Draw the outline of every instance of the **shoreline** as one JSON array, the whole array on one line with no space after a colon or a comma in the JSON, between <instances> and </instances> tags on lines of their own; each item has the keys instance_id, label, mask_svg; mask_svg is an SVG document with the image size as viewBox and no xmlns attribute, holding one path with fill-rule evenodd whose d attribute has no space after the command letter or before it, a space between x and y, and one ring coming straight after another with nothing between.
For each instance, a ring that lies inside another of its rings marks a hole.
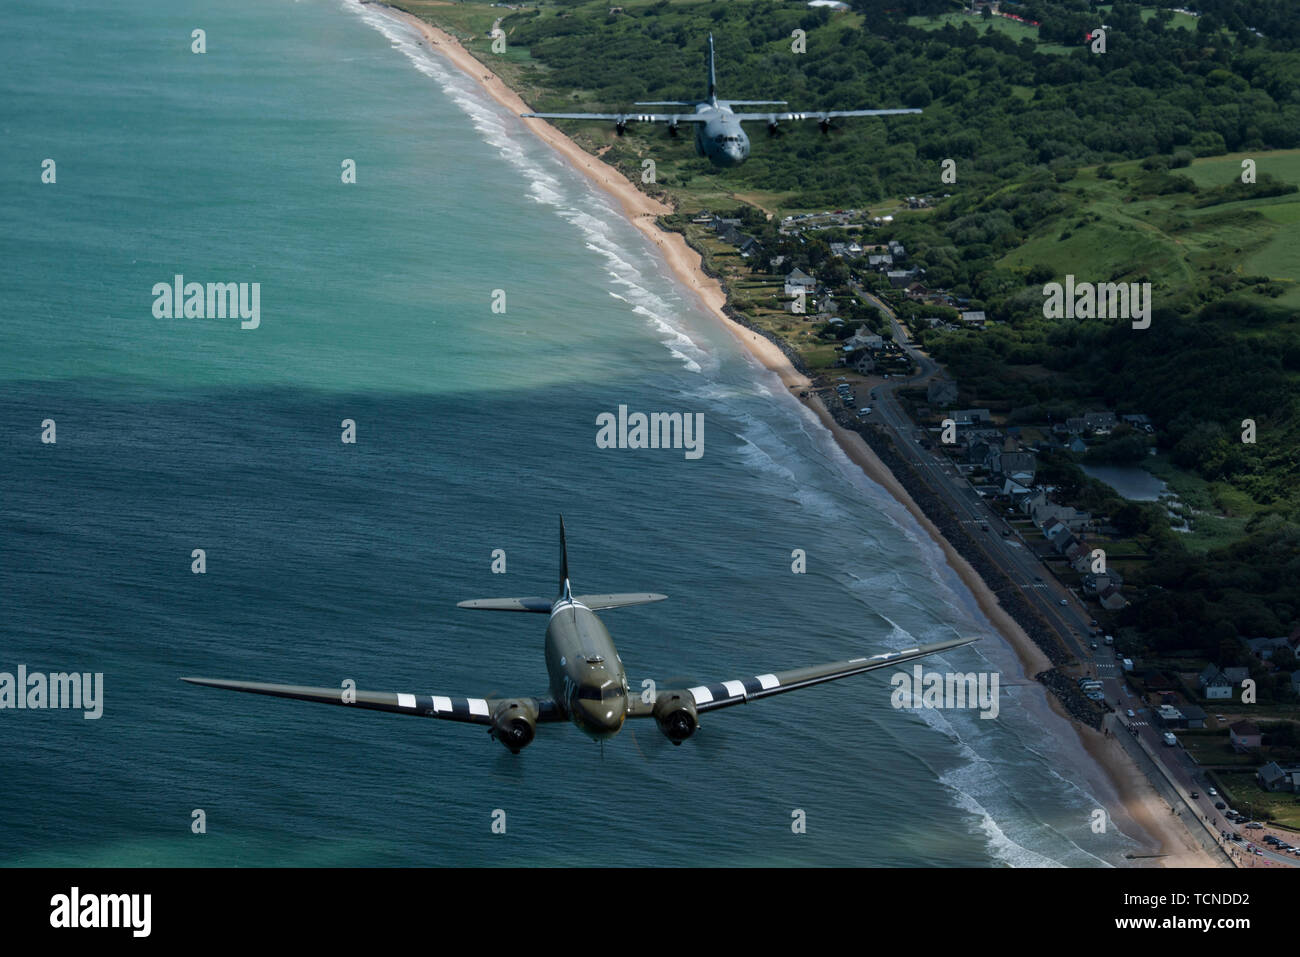
<instances>
[{"instance_id":1,"label":"shoreline","mask_svg":"<svg viewBox=\"0 0 1300 957\"><path fill-rule=\"evenodd\" d=\"M628 221L657 246L677 281L697 295L708 310L726 327L754 360L777 376L791 393L810 390L804 404L828 431L843 454L907 510L941 550L947 562L974 597L980 609L1015 654L1028 682L1053 664L998 601L990 586L953 546L861 436L840 426L814 391L809 377L796 369L779 345L734 320L726 311L727 299L719 281L704 273L701 255L689 246L682 234L663 231L656 223L658 216L673 212L666 204L643 193L617 170L586 151L546 121L532 120L525 122L531 132L562 155L571 166L619 203ZM1120 744L1072 720L1055 694L1043 687L1048 706L1074 729L1079 747L1092 761L1128 820L1120 830L1144 846L1143 856L1158 857L1163 866L1214 867L1223 865L1201 847ZM494 99L517 115L531 110L528 105L493 72L449 34L414 15L379 2L372 3L418 31L429 45Z\"/></svg>"}]
</instances>

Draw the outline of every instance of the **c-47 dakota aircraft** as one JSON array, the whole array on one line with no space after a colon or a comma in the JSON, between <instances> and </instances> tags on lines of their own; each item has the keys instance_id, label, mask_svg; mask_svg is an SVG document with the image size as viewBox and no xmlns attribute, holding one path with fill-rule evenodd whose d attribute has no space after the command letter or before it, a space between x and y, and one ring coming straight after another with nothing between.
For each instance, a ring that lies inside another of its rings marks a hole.
<instances>
[{"instance_id":1,"label":"c-47 dakota aircraft","mask_svg":"<svg viewBox=\"0 0 1300 957\"><path fill-rule=\"evenodd\" d=\"M706 99L698 102L680 101L652 101L633 104L639 106L673 106L694 108L692 113L526 113L521 115L529 118L614 121L617 135L624 135L628 122L667 123L670 136L678 136L680 124L694 124L696 152L721 168L739 166L749 155L750 143L740 124L744 122L765 122L770 136L779 135L779 122L816 119L823 133L829 133L833 119L904 114L918 114L923 111L917 108L805 112L734 112L735 106L784 106L786 101L762 101L718 100L716 93L713 38L710 34L708 44L708 74Z\"/></svg>"},{"instance_id":2,"label":"c-47 dakota aircraft","mask_svg":"<svg viewBox=\"0 0 1300 957\"><path fill-rule=\"evenodd\" d=\"M899 664L971 643L977 638L958 639L817 666L763 674L658 693L651 704L629 691L627 675L610 635L594 612L663 600L666 595L646 593L571 595L563 519L560 523L560 593L554 601L537 597L470 600L458 603L462 608L549 614L545 648L550 694L535 697L471 698L428 694L377 692L187 677L182 680L193 684L329 704L479 724L515 754L533 741L537 724L569 721L599 741L619 733L626 719L653 717L662 733L678 746L698 729L700 714Z\"/></svg>"}]
</instances>

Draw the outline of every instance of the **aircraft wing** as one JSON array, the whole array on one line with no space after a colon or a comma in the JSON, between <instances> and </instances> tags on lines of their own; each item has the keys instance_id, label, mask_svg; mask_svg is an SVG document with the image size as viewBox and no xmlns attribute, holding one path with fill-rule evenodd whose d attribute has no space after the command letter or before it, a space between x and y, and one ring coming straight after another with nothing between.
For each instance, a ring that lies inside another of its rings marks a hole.
<instances>
[{"instance_id":1,"label":"aircraft wing","mask_svg":"<svg viewBox=\"0 0 1300 957\"><path fill-rule=\"evenodd\" d=\"M520 115L527 118L564 119L575 120L599 120L612 121L618 124L637 122L666 123L674 124L706 122L707 118L695 113L670 114L666 113L525 113Z\"/></svg>"},{"instance_id":2,"label":"aircraft wing","mask_svg":"<svg viewBox=\"0 0 1300 957\"><path fill-rule=\"evenodd\" d=\"M783 122L809 120L824 121L833 119L908 114L920 114L923 110L916 108L906 109L884 109L837 111L745 113L734 113L735 118L742 122Z\"/></svg>"},{"instance_id":3,"label":"aircraft wing","mask_svg":"<svg viewBox=\"0 0 1300 957\"><path fill-rule=\"evenodd\" d=\"M895 652L887 652L867 658L858 658L810 667L750 676L723 682L696 686L684 690L692 696L698 714L804 688L825 682L897 665L974 642L978 638L960 638ZM629 700L629 717L646 717L653 715L653 705L645 703L638 695ZM658 695L673 693L659 690Z\"/></svg>"},{"instance_id":4,"label":"aircraft wing","mask_svg":"<svg viewBox=\"0 0 1300 957\"><path fill-rule=\"evenodd\" d=\"M613 594L579 595L574 597L574 601L582 604L594 611L604 610L661 601L667 599L666 595L654 593L617 593Z\"/></svg>"},{"instance_id":5,"label":"aircraft wing","mask_svg":"<svg viewBox=\"0 0 1300 957\"><path fill-rule=\"evenodd\" d=\"M491 726L493 711L501 698L475 698L422 694L353 690L348 692L352 702L344 700L345 688L314 687L192 677L185 677L180 680L193 684L230 690L354 708L428 717ZM524 698L536 706L538 722L565 720L552 698Z\"/></svg>"},{"instance_id":6,"label":"aircraft wing","mask_svg":"<svg viewBox=\"0 0 1300 957\"><path fill-rule=\"evenodd\" d=\"M552 600L539 597L523 597L519 598L503 598L475 599L458 602L458 607L476 610L488 610L545 613L549 613L554 605Z\"/></svg>"}]
</instances>

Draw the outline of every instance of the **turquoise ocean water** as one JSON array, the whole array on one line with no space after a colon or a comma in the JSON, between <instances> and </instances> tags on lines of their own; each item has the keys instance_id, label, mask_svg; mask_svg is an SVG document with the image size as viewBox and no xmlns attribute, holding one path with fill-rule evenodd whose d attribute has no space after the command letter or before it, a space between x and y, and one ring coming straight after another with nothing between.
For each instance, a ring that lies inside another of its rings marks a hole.
<instances>
[{"instance_id":1,"label":"turquoise ocean water","mask_svg":"<svg viewBox=\"0 0 1300 957\"><path fill-rule=\"evenodd\" d=\"M53 2L6 7L0 61L0 670L104 672L104 717L92 722L71 711L0 711L0 862L7 864L241 865L634 864L1107 865L1136 845L1115 829L1091 834L1088 814L1107 799L1066 724L1053 716L935 546L905 511L844 458L815 420L717 326L614 207L525 128L379 10L343 1ZM553 592L558 513L568 521L572 575L579 591L662 590L669 602L605 614L633 681L717 680L979 633L987 639L933 666L1002 672L1001 716L894 710L887 675L869 675L708 717L697 739L674 749L646 722L600 748L567 725L543 727L531 748L514 758L478 728L217 692L179 683L185 674L470 695L543 693L542 617L458 611L460 598ZM623 403L633 410L703 412L706 454L597 449L594 417ZM155 319L152 287L179 274L192 281L260 282L260 328L244 330L235 319ZM790 573L794 548L807 550L808 574ZM206 550L207 574L190 573L194 548ZM206 30L207 53L189 52L194 28ZM356 420L356 445L339 441L344 418ZM340 183L343 160L356 161L357 184ZM40 183L43 159L56 160L57 182ZM191 834L193 809L206 812L207 834ZM43 420L56 420L57 443L40 442ZM791 833L792 810L806 812L807 834ZM507 552L507 574L490 573L496 548ZM491 833L493 810L506 811L506 834Z\"/></svg>"}]
</instances>

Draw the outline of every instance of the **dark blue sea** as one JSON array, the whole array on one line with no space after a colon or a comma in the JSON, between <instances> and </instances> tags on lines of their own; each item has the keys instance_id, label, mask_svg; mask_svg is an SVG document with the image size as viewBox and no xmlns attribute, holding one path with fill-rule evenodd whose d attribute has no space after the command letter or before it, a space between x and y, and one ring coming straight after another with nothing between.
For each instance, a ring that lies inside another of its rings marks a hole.
<instances>
[{"instance_id":1,"label":"dark blue sea","mask_svg":"<svg viewBox=\"0 0 1300 957\"><path fill-rule=\"evenodd\" d=\"M103 672L103 716L89 721L78 710L0 710L0 863L8 865L815 865L1111 865L1137 845L1115 827L1093 835L1089 814L1114 796L935 546L908 513L846 459L815 419L717 325L614 206L530 132L380 11L340 0L8 4L0 42L0 672ZM721 680L975 634L985 640L932 663L935 669L1001 673L1001 715L894 709L887 674L869 675L707 716L697 737L676 749L644 722L600 747L569 725L547 725L517 758L477 727L222 692L181 683L183 674L473 696L544 693L543 616L478 614L455 608L463 598L554 593L561 512L578 592L659 590L668 602L604 613L634 685ZM704 453L597 448L595 416L619 408L704 414ZM157 318L155 286L180 274L188 281L260 284L259 327L244 329L237 318ZM792 550L806 550L807 574L791 573ZM205 29L207 53L191 53L193 29ZM493 550L505 550L506 574L492 574ZM342 443L343 419L355 421L356 443ZM206 573L191 572L194 549L205 551ZM56 182L42 183L44 159L55 160Z\"/></svg>"}]
</instances>

